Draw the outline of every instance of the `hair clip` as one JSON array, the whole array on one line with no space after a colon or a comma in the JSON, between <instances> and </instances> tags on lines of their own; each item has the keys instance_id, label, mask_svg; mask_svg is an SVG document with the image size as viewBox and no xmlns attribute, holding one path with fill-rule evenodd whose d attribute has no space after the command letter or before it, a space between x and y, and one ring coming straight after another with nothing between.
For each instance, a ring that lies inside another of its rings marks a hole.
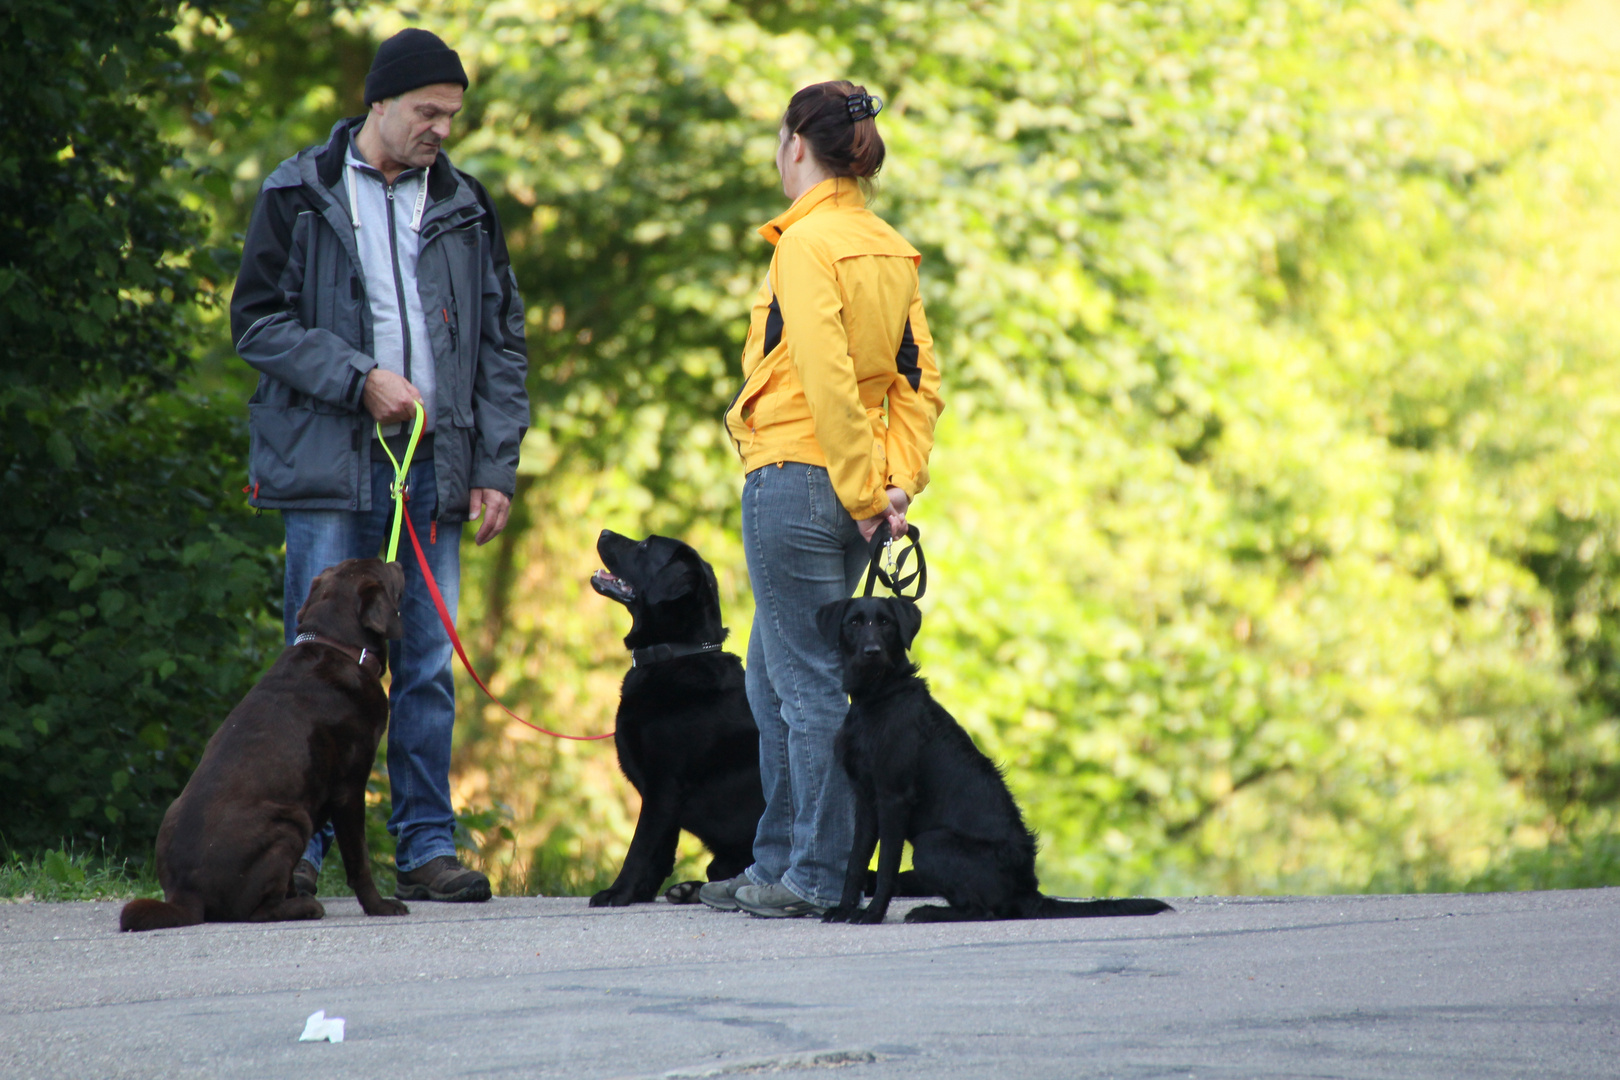
<instances>
[{"instance_id":1,"label":"hair clip","mask_svg":"<svg viewBox=\"0 0 1620 1080\"><path fill-rule=\"evenodd\" d=\"M876 117L883 108L882 100L866 93L850 94L846 99L846 104L849 116L852 122L858 122L865 119Z\"/></svg>"}]
</instances>

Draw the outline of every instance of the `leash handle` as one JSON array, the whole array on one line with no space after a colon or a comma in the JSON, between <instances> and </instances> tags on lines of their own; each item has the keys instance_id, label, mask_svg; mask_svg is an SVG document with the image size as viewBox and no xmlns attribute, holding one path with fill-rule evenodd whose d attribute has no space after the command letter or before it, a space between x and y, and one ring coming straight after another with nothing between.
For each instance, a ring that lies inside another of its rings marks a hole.
<instances>
[{"instance_id":1,"label":"leash handle","mask_svg":"<svg viewBox=\"0 0 1620 1080\"><path fill-rule=\"evenodd\" d=\"M380 422L376 424L377 437L395 470L395 479L391 490L395 505L394 519L387 551L387 562L396 562L400 533L401 519L406 516L403 504L407 483L408 471L425 424L425 409L419 400L415 404L415 417L412 430L402 462L395 457L382 434Z\"/></svg>"},{"instance_id":2,"label":"leash handle","mask_svg":"<svg viewBox=\"0 0 1620 1080\"><path fill-rule=\"evenodd\" d=\"M927 585L926 559L920 541L920 531L915 524L908 523L904 536L911 542L909 547L901 549L897 557L893 556L892 547L893 538L890 534L888 522L883 520L872 538L872 548L864 592L864 597L871 597L878 580L896 596L904 596L903 590L915 582L917 592L906 598L913 600L919 599L924 595ZM917 569L909 575L902 576L905 565L914 552L917 559ZM882 564L886 551L893 559L892 570L885 570Z\"/></svg>"}]
</instances>

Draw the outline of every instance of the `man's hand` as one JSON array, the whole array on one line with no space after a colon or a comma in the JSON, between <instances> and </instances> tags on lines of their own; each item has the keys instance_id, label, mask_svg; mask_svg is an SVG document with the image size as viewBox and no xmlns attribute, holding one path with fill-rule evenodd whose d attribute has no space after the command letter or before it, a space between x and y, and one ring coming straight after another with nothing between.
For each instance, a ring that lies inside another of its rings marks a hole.
<instances>
[{"instance_id":1,"label":"man's hand","mask_svg":"<svg viewBox=\"0 0 1620 1080\"><path fill-rule=\"evenodd\" d=\"M858 528L864 540L870 543L880 523L887 520L890 527L890 536L897 539L905 535L906 527L906 513L909 507L910 498L901 488L890 486L886 490L891 506L888 511L857 522Z\"/></svg>"},{"instance_id":2,"label":"man's hand","mask_svg":"<svg viewBox=\"0 0 1620 1080\"><path fill-rule=\"evenodd\" d=\"M510 508L510 498L499 490L484 488L473 488L470 495L469 510L469 520L478 520L482 512L486 511L475 538L476 545L484 545L500 533L507 524Z\"/></svg>"},{"instance_id":3,"label":"man's hand","mask_svg":"<svg viewBox=\"0 0 1620 1080\"><path fill-rule=\"evenodd\" d=\"M414 421L416 403L423 401L417 388L400 375L375 367L367 375L363 391L363 405L379 424Z\"/></svg>"}]
</instances>

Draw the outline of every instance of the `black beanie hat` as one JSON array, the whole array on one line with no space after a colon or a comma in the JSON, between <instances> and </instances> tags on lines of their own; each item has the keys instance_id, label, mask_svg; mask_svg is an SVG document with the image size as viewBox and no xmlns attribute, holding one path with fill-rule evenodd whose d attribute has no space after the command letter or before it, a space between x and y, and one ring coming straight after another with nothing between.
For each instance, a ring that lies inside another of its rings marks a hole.
<instances>
[{"instance_id":1,"label":"black beanie hat","mask_svg":"<svg viewBox=\"0 0 1620 1080\"><path fill-rule=\"evenodd\" d=\"M400 31L378 47L365 83L365 102L368 106L377 101L397 96L422 86L445 83L458 83L466 89L468 80L457 53L449 48L438 36L426 30L411 28Z\"/></svg>"}]
</instances>

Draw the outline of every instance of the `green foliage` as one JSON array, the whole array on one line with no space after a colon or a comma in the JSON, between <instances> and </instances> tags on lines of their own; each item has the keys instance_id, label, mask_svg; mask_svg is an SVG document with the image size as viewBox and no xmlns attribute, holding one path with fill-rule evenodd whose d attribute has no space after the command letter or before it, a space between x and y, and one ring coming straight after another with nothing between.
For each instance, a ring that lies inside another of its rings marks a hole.
<instances>
[{"instance_id":1,"label":"green foliage","mask_svg":"<svg viewBox=\"0 0 1620 1080\"><path fill-rule=\"evenodd\" d=\"M1506 767L1523 775L1559 821L1578 828L1595 808L1620 806L1620 733L1612 719L1620 713L1620 529L1614 512L1573 519L1553 509L1538 530L1538 546L1525 554L1524 562L1554 599L1554 613L1568 668L1578 687L1579 705L1528 732L1521 733L1514 742Z\"/></svg>"},{"instance_id":2,"label":"green foliage","mask_svg":"<svg viewBox=\"0 0 1620 1080\"><path fill-rule=\"evenodd\" d=\"M62 838L137 850L152 844L161 815L186 781L206 739L279 646L278 560L275 520L252 517L232 489L240 473L236 449L246 441L241 417L180 397L155 397L144 401L91 397L78 404L30 409L0 473L0 503L8 507L0 527L0 672L0 782L10 792L0 807L0 833L22 850L55 844Z\"/></svg>"},{"instance_id":3,"label":"green foliage","mask_svg":"<svg viewBox=\"0 0 1620 1080\"><path fill-rule=\"evenodd\" d=\"M0 67L7 81L8 133L0 149L0 350L5 359L0 406L21 386L46 387L56 395L133 379L170 386L187 361L187 312L205 288L198 275L212 267L196 217L183 209L165 183L172 155L138 104L174 73L173 0L58 0L47 3L7 0L0 8Z\"/></svg>"},{"instance_id":4,"label":"green foliage","mask_svg":"<svg viewBox=\"0 0 1620 1080\"><path fill-rule=\"evenodd\" d=\"M0 590L0 780L10 792L0 809L0 833L21 851L41 851L66 841L136 851L151 846L162 813L188 777L206 738L261 669L278 634L265 614L279 607L276 529L249 516L236 495L247 437L237 411L217 412L204 401L167 393L190 363L192 314L208 302L215 263L202 242L207 222L178 198L173 148L160 138L145 103L187 79L171 32L177 5L167 0L60 1L0 6L0 61L9 83L13 123L0 154L0 347L5 359L0 401ZM77 865L59 853L43 857L47 872Z\"/></svg>"}]
</instances>

